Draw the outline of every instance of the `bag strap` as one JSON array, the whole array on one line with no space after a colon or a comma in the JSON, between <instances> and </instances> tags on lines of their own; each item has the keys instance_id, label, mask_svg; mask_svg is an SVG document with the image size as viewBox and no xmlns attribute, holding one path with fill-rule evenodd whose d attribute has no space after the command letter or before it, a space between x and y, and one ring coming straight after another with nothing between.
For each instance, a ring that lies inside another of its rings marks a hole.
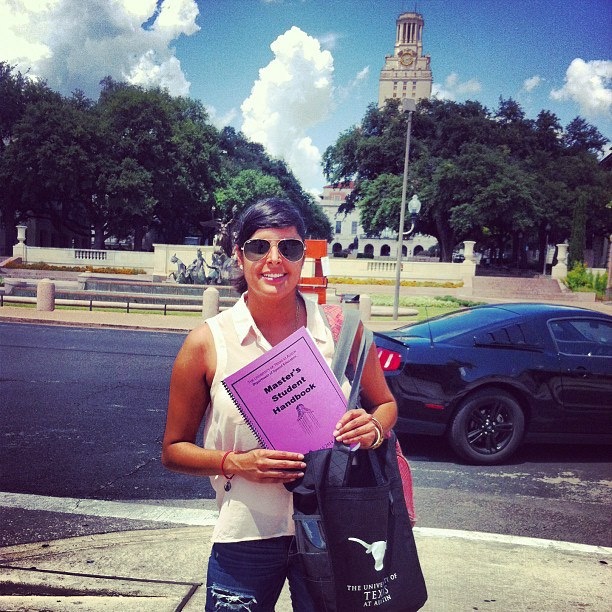
<instances>
[{"instance_id":1,"label":"bag strap","mask_svg":"<svg viewBox=\"0 0 612 612\"><path fill-rule=\"evenodd\" d=\"M360 323L360 316L358 310L349 310L341 313L341 326L339 335L334 338L336 344L332 361L331 369L340 383L345 374L354 340ZM327 315L327 311L322 309L325 323L330 329L334 333Z\"/></svg>"},{"instance_id":2,"label":"bag strap","mask_svg":"<svg viewBox=\"0 0 612 612\"><path fill-rule=\"evenodd\" d=\"M373 339L373 333L364 327L360 342L359 352L354 374L351 384L351 390L348 401L348 409L352 409L356 407L360 390L360 383L362 374Z\"/></svg>"},{"instance_id":3,"label":"bag strap","mask_svg":"<svg viewBox=\"0 0 612 612\"><path fill-rule=\"evenodd\" d=\"M359 328L360 316L358 310L344 310L340 307L329 305L320 305L319 309L326 325L332 333L336 345L331 368L339 383L343 381L356 334ZM335 443L329 458L329 463L327 467L327 485L337 487L346 486L353 461L353 452L345 444ZM361 377L373 340L373 332L363 326L357 360L351 382L351 390L347 404L347 410L355 408L358 401ZM366 457L369 461L377 483L382 483L385 479L381 467L381 460L379 453L386 452L387 445L386 440L382 447L374 451L368 451ZM323 466L318 466L319 477L324 477Z\"/></svg>"},{"instance_id":4,"label":"bag strap","mask_svg":"<svg viewBox=\"0 0 612 612\"><path fill-rule=\"evenodd\" d=\"M332 361L331 369L341 385L345 377L349 358L360 323L360 316L358 310L342 310L333 313L319 305L325 323L332 332L336 345ZM354 372L351 378L351 390L347 404L347 410L355 408L358 401L361 377L373 339L373 333L363 326ZM341 327L338 334L337 330L338 319Z\"/></svg>"},{"instance_id":5,"label":"bag strap","mask_svg":"<svg viewBox=\"0 0 612 612\"><path fill-rule=\"evenodd\" d=\"M351 451L347 445L340 443L335 443L329 456L329 462L325 471L325 466L318 466L319 473L318 476L320 482L324 482L326 486L333 487L346 487L349 483L351 470L353 469L355 452L359 454L359 462L366 462L370 465L374 479L377 485L385 484L389 480L385 473L383 466L387 464L387 456L391 449L392 442L386 439L378 449L372 450L365 450ZM395 453L394 446L392 453Z\"/></svg>"}]
</instances>

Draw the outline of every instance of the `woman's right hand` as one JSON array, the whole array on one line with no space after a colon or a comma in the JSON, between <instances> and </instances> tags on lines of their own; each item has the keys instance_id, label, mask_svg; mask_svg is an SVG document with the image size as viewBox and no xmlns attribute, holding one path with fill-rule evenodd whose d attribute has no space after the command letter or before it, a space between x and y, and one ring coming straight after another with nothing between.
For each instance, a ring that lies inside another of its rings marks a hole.
<instances>
[{"instance_id":1,"label":"woman's right hand","mask_svg":"<svg viewBox=\"0 0 612 612\"><path fill-rule=\"evenodd\" d=\"M254 482L267 483L288 483L303 477L306 465L303 461L304 455L299 453L262 449L254 449L247 452L231 452L227 457L224 463L224 472L228 475L234 474Z\"/></svg>"}]
</instances>

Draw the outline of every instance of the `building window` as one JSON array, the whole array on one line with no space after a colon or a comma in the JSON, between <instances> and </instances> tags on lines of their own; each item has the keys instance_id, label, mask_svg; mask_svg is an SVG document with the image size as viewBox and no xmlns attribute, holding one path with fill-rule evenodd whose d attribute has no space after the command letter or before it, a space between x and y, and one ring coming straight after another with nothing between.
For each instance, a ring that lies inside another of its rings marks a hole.
<instances>
[{"instance_id":1,"label":"building window","mask_svg":"<svg viewBox=\"0 0 612 612\"><path fill-rule=\"evenodd\" d=\"M352 221L351 228L351 232L354 236L355 235L357 234L358 226L358 222L356 221Z\"/></svg>"},{"instance_id":2,"label":"building window","mask_svg":"<svg viewBox=\"0 0 612 612\"><path fill-rule=\"evenodd\" d=\"M342 223L341 221L336 221L336 227L335 232L336 234L340 234L341 233L341 229Z\"/></svg>"}]
</instances>

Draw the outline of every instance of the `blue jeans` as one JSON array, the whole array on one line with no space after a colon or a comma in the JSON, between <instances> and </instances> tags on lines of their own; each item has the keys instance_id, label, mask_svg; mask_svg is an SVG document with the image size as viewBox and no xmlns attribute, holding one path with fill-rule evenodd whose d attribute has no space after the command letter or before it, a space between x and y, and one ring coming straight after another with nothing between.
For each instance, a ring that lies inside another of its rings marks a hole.
<instances>
[{"instance_id":1,"label":"blue jeans","mask_svg":"<svg viewBox=\"0 0 612 612\"><path fill-rule=\"evenodd\" d=\"M273 612L286 578L289 583L293 612L317 612L308 592L299 561L295 553L295 544L292 536L232 543L213 544L208 566L207 583L206 611Z\"/></svg>"}]
</instances>

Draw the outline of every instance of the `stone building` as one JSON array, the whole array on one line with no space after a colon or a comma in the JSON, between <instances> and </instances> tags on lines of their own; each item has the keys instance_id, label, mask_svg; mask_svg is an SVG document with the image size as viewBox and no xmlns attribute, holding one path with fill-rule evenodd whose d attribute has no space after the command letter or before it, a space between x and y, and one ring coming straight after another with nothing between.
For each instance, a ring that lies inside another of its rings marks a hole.
<instances>
[{"instance_id":1,"label":"stone building","mask_svg":"<svg viewBox=\"0 0 612 612\"><path fill-rule=\"evenodd\" d=\"M396 41L393 55L385 57L385 65L381 72L379 84L379 108L388 99L412 98L418 100L431 96L432 80L429 55L423 55L423 33L424 21L421 14L410 12L400 14L396 22ZM338 256L342 254L352 257L397 258L397 231L387 230L375 238L366 236L360 223L359 211L356 209L347 214L338 212L338 208L346 199L355 185L350 182L334 186L330 185L325 186L319 203L332 224L333 238L329 247L329 254ZM425 254L429 248L437 244L437 240L430 236L417 235L403 243L403 257L409 258Z\"/></svg>"},{"instance_id":2,"label":"stone building","mask_svg":"<svg viewBox=\"0 0 612 612\"><path fill-rule=\"evenodd\" d=\"M387 230L376 237L367 237L360 223L359 210L355 209L347 214L338 211L339 206L344 203L355 185L351 182L334 185L325 185L320 199L319 204L330 221L332 228L333 237L328 249L328 255L333 256L345 255L349 257L365 256L369 258L397 258L397 231ZM403 242L403 257L412 257L423 255L432 246L437 244L437 240L432 237L418 234Z\"/></svg>"},{"instance_id":3,"label":"stone building","mask_svg":"<svg viewBox=\"0 0 612 612\"><path fill-rule=\"evenodd\" d=\"M421 14L413 12L401 13L396 22L396 39L393 55L385 57L385 63L380 75L378 107L382 107L386 99L396 99L411 98L417 101L431 96L433 76L432 75L429 55L423 55L423 36L424 20Z\"/></svg>"}]
</instances>

